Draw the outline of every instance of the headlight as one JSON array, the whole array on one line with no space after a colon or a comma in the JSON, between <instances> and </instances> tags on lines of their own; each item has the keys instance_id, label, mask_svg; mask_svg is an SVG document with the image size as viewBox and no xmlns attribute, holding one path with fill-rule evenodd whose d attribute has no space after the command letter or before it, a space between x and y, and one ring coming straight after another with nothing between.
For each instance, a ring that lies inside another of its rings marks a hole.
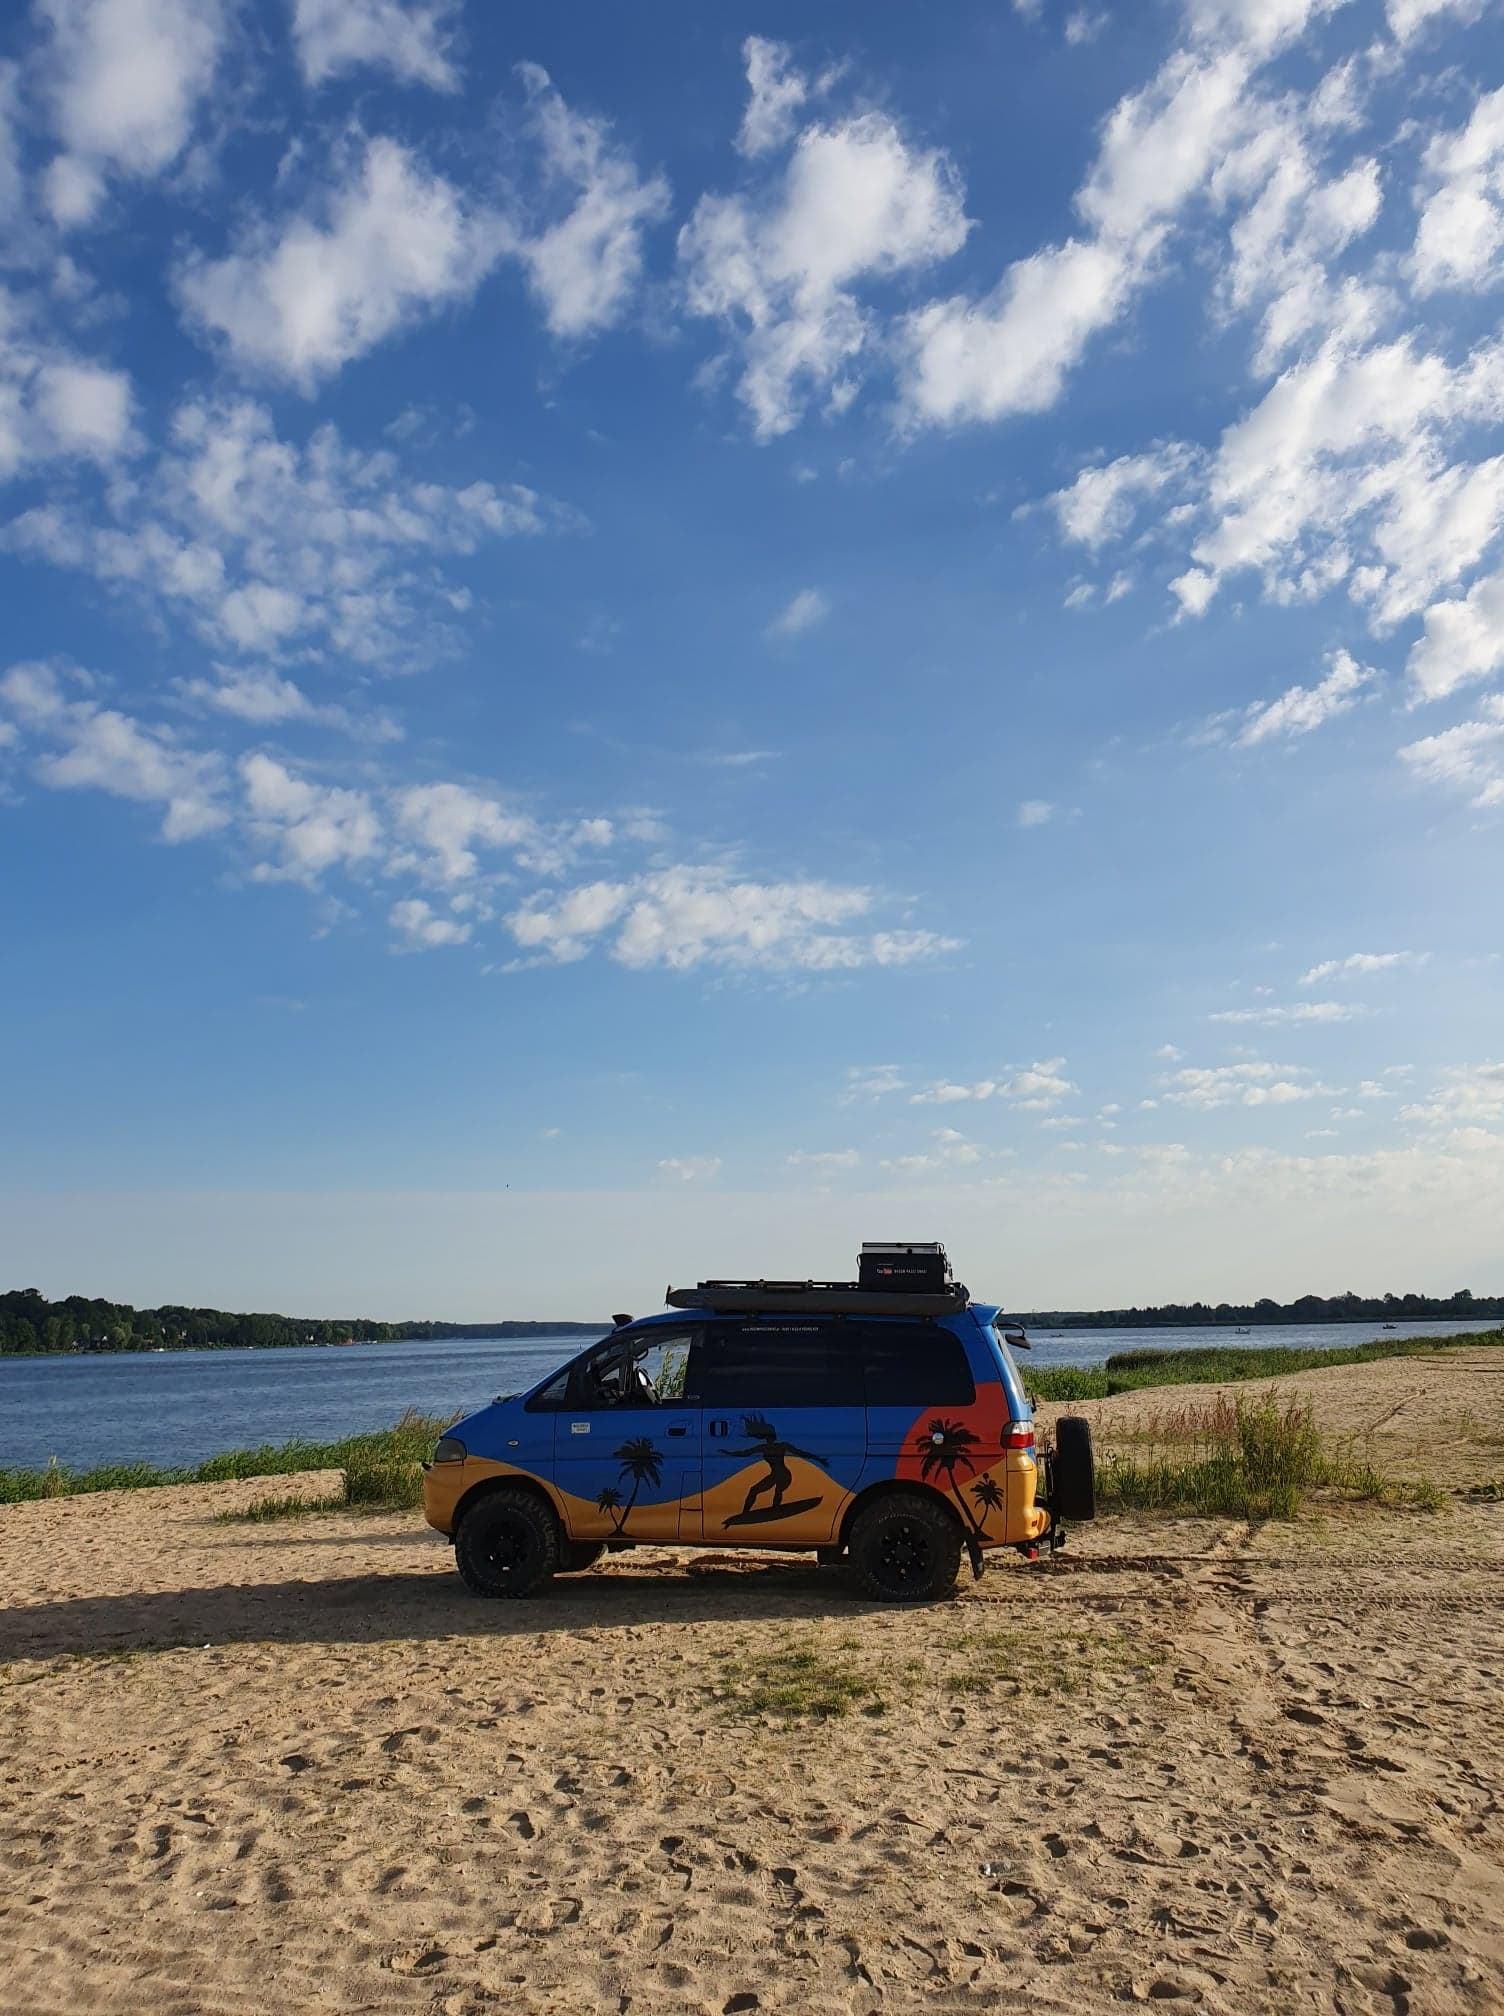
<instances>
[{"instance_id":1,"label":"headlight","mask_svg":"<svg viewBox=\"0 0 1504 2016\"><path fill-rule=\"evenodd\" d=\"M440 1439L435 1448L432 1460L434 1464L465 1462L468 1452L463 1442L457 1438L447 1436Z\"/></svg>"}]
</instances>

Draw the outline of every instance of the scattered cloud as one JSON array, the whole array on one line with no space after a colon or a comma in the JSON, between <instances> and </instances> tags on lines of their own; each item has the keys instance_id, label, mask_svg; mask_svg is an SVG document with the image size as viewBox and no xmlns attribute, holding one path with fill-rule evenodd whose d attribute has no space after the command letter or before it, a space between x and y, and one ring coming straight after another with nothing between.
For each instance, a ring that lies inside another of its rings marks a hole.
<instances>
[{"instance_id":1,"label":"scattered cloud","mask_svg":"<svg viewBox=\"0 0 1504 2016\"><path fill-rule=\"evenodd\" d=\"M1400 748L1399 757L1420 780L1465 793L1474 809L1487 809L1504 804L1504 695L1491 695L1482 702L1477 716Z\"/></svg>"},{"instance_id":2,"label":"scattered cloud","mask_svg":"<svg viewBox=\"0 0 1504 2016\"><path fill-rule=\"evenodd\" d=\"M293 35L305 81L315 87L350 71L363 68L386 68L400 81L450 93L458 89L460 81L454 55L459 0L376 0L293 0Z\"/></svg>"},{"instance_id":3,"label":"scattered cloud","mask_svg":"<svg viewBox=\"0 0 1504 2016\"><path fill-rule=\"evenodd\" d=\"M789 602L767 625L764 634L769 641L782 642L804 635L824 622L830 613L830 605L826 596L816 588L807 588L796 593Z\"/></svg>"},{"instance_id":4,"label":"scattered cloud","mask_svg":"<svg viewBox=\"0 0 1504 2016\"><path fill-rule=\"evenodd\" d=\"M1364 1016L1368 1011L1360 1006L1329 1001L1281 1005L1271 1004L1257 1008L1218 1011L1207 1016L1210 1022L1219 1024L1273 1026L1295 1023L1334 1023L1345 1022Z\"/></svg>"},{"instance_id":5,"label":"scattered cloud","mask_svg":"<svg viewBox=\"0 0 1504 2016\"><path fill-rule=\"evenodd\" d=\"M1064 1076L1065 1058L1057 1057L1037 1062L1023 1070L968 1083L940 1080L910 1095L910 1104L948 1104L997 1098L1027 1110L1047 1110L1069 1095L1079 1091L1079 1086Z\"/></svg>"},{"instance_id":6,"label":"scattered cloud","mask_svg":"<svg viewBox=\"0 0 1504 2016\"><path fill-rule=\"evenodd\" d=\"M678 1156L661 1159L657 1165L660 1174L669 1179L688 1184L712 1181L723 1167L721 1156L701 1156Z\"/></svg>"},{"instance_id":7,"label":"scattered cloud","mask_svg":"<svg viewBox=\"0 0 1504 2016\"><path fill-rule=\"evenodd\" d=\"M509 913L505 921L519 947L555 962L575 962L608 938L611 958L627 967L685 970L704 964L734 968L822 972L900 966L929 961L959 948L959 941L926 930L851 931L845 928L871 911L875 901L870 891L815 881L763 883L737 877L722 869L674 866L629 880L588 882L558 895L540 895Z\"/></svg>"},{"instance_id":8,"label":"scattered cloud","mask_svg":"<svg viewBox=\"0 0 1504 2016\"><path fill-rule=\"evenodd\" d=\"M881 1167L891 1172L907 1175L927 1174L953 1168L973 1166L983 1159L983 1150L952 1127L933 1130L929 1149L882 1160Z\"/></svg>"},{"instance_id":9,"label":"scattered cloud","mask_svg":"<svg viewBox=\"0 0 1504 2016\"><path fill-rule=\"evenodd\" d=\"M389 913L389 922L397 938L395 949L402 951L418 951L463 944L470 940L472 928L468 922L439 914L425 899L409 898L394 904Z\"/></svg>"},{"instance_id":10,"label":"scattered cloud","mask_svg":"<svg viewBox=\"0 0 1504 2016\"><path fill-rule=\"evenodd\" d=\"M281 380L310 396L321 382L436 308L468 298L516 237L498 214L476 207L402 143L378 136L348 151L331 183L312 192L306 205L278 218L257 219L244 227L232 252L215 261L195 253L180 266L176 288L192 325L221 342L240 367Z\"/></svg>"},{"instance_id":11,"label":"scattered cloud","mask_svg":"<svg viewBox=\"0 0 1504 2016\"><path fill-rule=\"evenodd\" d=\"M906 1081L899 1066L890 1064L848 1067L845 1073L844 1087L841 1097L843 1103L862 1098L875 1098L906 1089Z\"/></svg>"},{"instance_id":12,"label":"scattered cloud","mask_svg":"<svg viewBox=\"0 0 1504 2016\"><path fill-rule=\"evenodd\" d=\"M153 606L181 613L215 649L258 655L329 649L359 663L401 665L417 652L428 662L442 646L458 598L433 567L437 556L466 556L493 540L575 525L574 515L522 485L442 485L405 476L392 452L350 448L331 423L320 426L300 445L277 434L268 408L248 399L188 399L172 415L167 444L134 482L107 490L94 517L84 505L59 498L23 513L0 532L11 551L86 573Z\"/></svg>"},{"instance_id":13,"label":"scattered cloud","mask_svg":"<svg viewBox=\"0 0 1504 2016\"><path fill-rule=\"evenodd\" d=\"M794 1151L785 1157L786 1166L806 1170L819 1175L829 1174L858 1167L862 1159L859 1151L854 1148L837 1150L817 1151Z\"/></svg>"},{"instance_id":14,"label":"scattered cloud","mask_svg":"<svg viewBox=\"0 0 1504 2016\"><path fill-rule=\"evenodd\" d=\"M49 35L41 59L45 98L54 128L66 151L52 162L44 189L55 222L66 229L92 221L105 195L109 174L145 179L162 175L180 159L192 136L198 112L213 84L228 32L228 11L218 0L94 0L41 0L38 11Z\"/></svg>"},{"instance_id":15,"label":"scattered cloud","mask_svg":"<svg viewBox=\"0 0 1504 2016\"><path fill-rule=\"evenodd\" d=\"M1360 952L1319 962L1300 975L1298 984L1304 987L1335 979L1365 977L1401 968L1418 969L1429 963L1430 953L1403 950L1383 953Z\"/></svg>"},{"instance_id":16,"label":"scattered cloud","mask_svg":"<svg viewBox=\"0 0 1504 2016\"><path fill-rule=\"evenodd\" d=\"M1021 802L1017 807L1016 822L1019 827L1027 829L1041 826L1049 822L1054 815L1056 808L1051 802L1038 799L1029 799Z\"/></svg>"},{"instance_id":17,"label":"scattered cloud","mask_svg":"<svg viewBox=\"0 0 1504 2016\"><path fill-rule=\"evenodd\" d=\"M948 154L912 144L888 113L871 111L803 129L782 165L758 185L734 195L702 195L677 242L685 304L691 314L719 323L740 366L736 389L760 441L790 432L815 398L838 413L853 399L877 330L861 290L946 259L960 249L969 230L959 178Z\"/></svg>"},{"instance_id":18,"label":"scattered cloud","mask_svg":"<svg viewBox=\"0 0 1504 2016\"><path fill-rule=\"evenodd\" d=\"M796 66L788 45L755 35L744 41L742 53L747 75L748 100L736 142L737 151L751 159L783 147L795 136L800 112L816 88Z\"/></svg>"},{"instance_id":19,"label":"scattered cloud","mask_svg":"<svg viewBox=\"0 0 1504 2016\"><path fill-rule=\"evenodd\" d=\"M1289 1104L1311 1098L1332 1096L1332 1088L1313 1079L1301 1067L1278 1065L1261 1060L1221 1066L1183 1068L1162 1079L1162 1098L1168 1103L1206 1111L1237 1105L1252 1107Z\"/></svg>"},{"instance_id":20,"label":"scattered cloud","mask_svg":"<svg viewBox=\"0 0 1504 2016\"><path fill-rule=\"evenodd\" d=\"M516 247L551 334L564 339L579 340L619 323L641 279L645 230L667 216L670 188L661 173L642 178L630 154L613 139L608 123L567 107L542 68L524 63L519 70L528 95L530 126L538 148L544 203L553 214L517 239Z\"/></svg>"},{"instance_id":21,"label":"scattered cloud","mask_svg":"<svg viewBox=\"0 0 1504 2016\"><path fill-rule=\"evenodd\" d=\"M1338 649L1329 658L1330 669L1315 687L1292 686L1272 702L1256 704L1246 712L1242 726L1234 739L1239 747L1252 747L1275 737L1292 738L1308 734L1355 705L1359 693L1375 679L1375 672L1358 664L1345 650Z\"/></svg>"}]
</instances>

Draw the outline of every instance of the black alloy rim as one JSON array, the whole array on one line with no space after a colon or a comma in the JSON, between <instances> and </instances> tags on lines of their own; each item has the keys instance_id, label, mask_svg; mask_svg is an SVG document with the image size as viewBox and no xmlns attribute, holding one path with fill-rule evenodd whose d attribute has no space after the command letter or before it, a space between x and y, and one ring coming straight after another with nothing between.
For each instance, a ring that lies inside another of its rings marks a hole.
<instances>
[{"instance_id":1,"label":"black alloy rim","mask_svg":"<svg viewBox=\"0 0 1504 2016\"><path fill-rule=\"evenodd\" d=\"M508 1519L498 1523L492 1533L486 1552L487 1564L502 1578L514 1576L526 1566L530 1543L527 1531L520 1521Z\"/></svg>"},{"instance_id":2,"label":"black alloy rim","mask_svg":"<svg viewBox=\"0 0 1504 2016\"><path fill-rule=\"evenodd\" d=\"M879 1578L889 1587L904 1589L915 1586L923 1580L929 1565L929 1551L926 1536L911 1520L901 1520L885 1530L878 1553L877 1570Z\"/></svg>"}]
</instances>

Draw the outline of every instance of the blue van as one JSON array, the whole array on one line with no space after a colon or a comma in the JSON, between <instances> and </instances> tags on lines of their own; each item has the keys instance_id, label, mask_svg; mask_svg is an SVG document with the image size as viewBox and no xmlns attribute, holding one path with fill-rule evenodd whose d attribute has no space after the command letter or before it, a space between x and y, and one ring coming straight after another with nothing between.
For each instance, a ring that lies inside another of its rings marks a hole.
<instances>
[{"instance_id":1,"label":"blue van","mask_svg":"<svg viewBox=\"0 0 1504 2016\"><path fill-rule=\"evenodd\" d=\"M428 1523L453 1539L459 1575L479 1596L526 1596L556 1573L587 1569L606 1551L639 1544L812 1550L823 1560L844 1560L866 1595L891 1602L934 1599L953 1589L964 1549L978 1575L988 1550L1062 1545L1062 1519L1093 1516L1090 1434L1084 1419L1061 1422L1053 1452L1037 1451L1033 1416L1010 1346L1026 1343L1020 1328L949 1281L917 1292L844 1283L712 1282L669 1292L669 1309L638 1321L628 1318L525 1394L504 1398L453 1425L425 1470L424 1507Z\"/></svg>"}]
</instances>

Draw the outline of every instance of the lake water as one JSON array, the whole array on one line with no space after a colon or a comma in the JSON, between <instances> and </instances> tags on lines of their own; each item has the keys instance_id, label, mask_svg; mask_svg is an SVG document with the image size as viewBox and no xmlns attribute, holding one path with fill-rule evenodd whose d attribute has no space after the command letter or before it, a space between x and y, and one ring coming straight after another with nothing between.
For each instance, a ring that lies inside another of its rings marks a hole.
<instances>
[{"instance_id":1,"label":"lake water","mask_svg":"<svg viewBox=\"0 0 1504 2016\"><path fill-rule=\"evenodd\" d=\"M433 1414L468 1412L500 1393L524 1390L585 1345L586 1337L515 1339L484 1338L382 1343L349 1347L0 1358L0 1467L40 1465L53 1455L74 1469L107 1462L146 1461L165 1466L189 1466L225 1449L303 1438L322 1441L389 1425L408 1406ZM1379 1324L1258 1327L1245 1339L1224 1328L1035 1332L1026 1366L1098 1366L1112 1353L1133 1348L1179 1349L1238 1344L1331 1348L1383 1335ZM1491 1324L1415 1323L1396 1326L1406 1336L1445 1336Z\"/></svg>"}]
</instances>

